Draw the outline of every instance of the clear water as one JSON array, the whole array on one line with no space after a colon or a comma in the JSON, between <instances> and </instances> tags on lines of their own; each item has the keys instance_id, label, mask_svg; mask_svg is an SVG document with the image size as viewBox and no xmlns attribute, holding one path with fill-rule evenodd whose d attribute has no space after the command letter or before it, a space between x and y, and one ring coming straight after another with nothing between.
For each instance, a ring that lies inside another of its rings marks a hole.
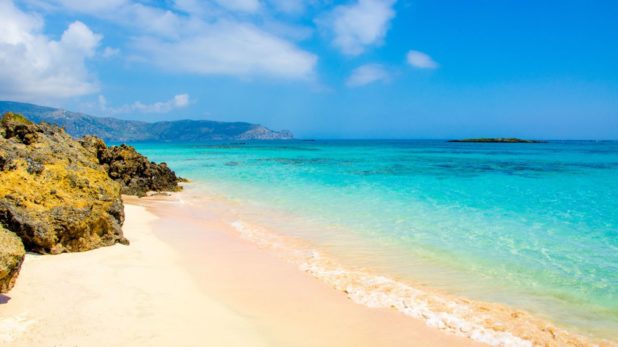
<instances>
[{"instance_id":1,"label":"clear water","mask_svg":"<svg viewBox=\"0 0 618 347\"><path fill-rule=\"evenodd\" d=\"M137 148L153 160L166 162L183 177L189 178L206 192L245 202L262 211L273 211L293 217L262 220L277 229L311 241L350 262L414 280L452 293L486 301L498 302L525 309L579 331L614 339L618 330L618 142L552 142L545 144L480 144L437 141L297 141L291 142L176 144L136 144Z\"/></svg>"}]
</instances>

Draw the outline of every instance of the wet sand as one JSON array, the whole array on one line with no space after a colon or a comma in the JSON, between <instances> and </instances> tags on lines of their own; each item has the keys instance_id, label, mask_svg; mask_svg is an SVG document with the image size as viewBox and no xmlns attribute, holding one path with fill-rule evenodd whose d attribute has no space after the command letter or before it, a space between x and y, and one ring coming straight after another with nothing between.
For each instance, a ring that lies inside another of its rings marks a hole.
<instances>
[{"instance_id":1,"label":"wet sand","mask_svg":"<svg viewBox=\"0 0 618 347\"><path fill-rule=\"evenodd\" d=\"M479 344L465 338L446 334L391 309L374 309L354 303L347 296L252 243L243 240L216 218L194 218L183 214L182 206L164 200L127 198L125 235L131 242L130 246L117 245L86 252L50 256L28 255L15 288L8 295L0 296L0 344L8 346L205 346L471 346Z\"/></svg>"},{"instance_id":2,"label":"wet sand","mask_svg":"<svg viewBox=\"0 0 618 347\"><path fill-rule=\"evenodd\" d=\"M158 236L183 253L182 259L194 275L203 290L251 320L267 337L272 346L474 346L479 344L462 337L446 334L439 330L428 327L423 321L412 319L394 310L370 308L353 302L345 294L304 272L299 271L298 267L251 243L242 239L215 215L200 215L198 219L181 206L168 202L140 200L152 212L160 217L155 229Z\"/></svg>"},{"instance_id":3,"label":"wet sand","mask_svg":"<svg viewBox=\"0 0 618 347\"><path fill-rule=\"evenodd\" d=\"M170 202L127 198L124 232L131 242L130 246L116 245L87 252L45 256L28 254L15 288L7 295L0 296L0 345L9 346L260 346L472 346L477 344L465 338L448 335L426 326L422 321L411 319L393 310L369 308L352 302L346 296L284 261L226 231L228 226L192 219L182 215L182 207L170 208Z\"/></svg>"}]
</instances>

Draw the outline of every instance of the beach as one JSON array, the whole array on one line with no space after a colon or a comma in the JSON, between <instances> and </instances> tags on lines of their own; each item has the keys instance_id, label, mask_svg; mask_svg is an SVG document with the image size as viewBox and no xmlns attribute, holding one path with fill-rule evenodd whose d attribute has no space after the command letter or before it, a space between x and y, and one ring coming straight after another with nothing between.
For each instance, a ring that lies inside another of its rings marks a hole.
<instances>
[{"instance_id":1,"label":"beach","mask_svg":"<svg viewBox=\"0 0 618 347\"><path fill-rule=\"evenodd\" d=\"M141 1L0 0L0 216L0 346L186 346L453 346L482 344L499 347L566 346L618 346L618 68L618 20L618 1L602 0L583 6L572 1L471 1L326 0Z\"/></svg>"},{"instance_id":2,"label":"beach","mask_svg":"<svg viewBox=\"0 0 618 347\"><path fill-rule=\"evenodd\" d=\"M541 147L484 147L435 142L327 142L217 145L213 144L143 144L140 150L156 160L167 162L192 181L181 192L156 194L143 198L123 196L127 216L121 233L131 244L53 256L28 254L15 288L0 299L0 337L3 344L16 346L35 345L178 345L361 346L452 345L531 346L615 346L616 325L614 256L612 231L616 214L610 203L615 192L614 144L554 143Z\"/></svg>"},{"instance_id":3,"label":"beach","mask_svg":"<svg viewBox=\"0 0 618 347\"><path fill-rule=\"evenodd\" d=\"M9 294L0 297L0 342L7 346L133 346L138 345L161 346L207 346L406 346L411 344L423 346L472 346L477 344L466 338L450 335L429 327L423 321L411 319L393 310L369 308L355 303L344 294L303 272L293 265L227 231L225 225L183 218L170 212L169 204L178 204L164 199L145 199L125 198L126 220L123 231L132 244L106 247L87 252L62 254L53 256L28 254L17 285Z\"/></svg>"},{"instance_id":4,"label":"beach","mask_svg":"<svg viewBox=\"0 0 618 347\"><path fill-rule=\"evenodd\" d=\"M618 321L616 302L615 233L618 215L613 207L616 196L616 144L572 141L538 144L462 144L439 141L321 141L306 142L170 144L140 144L138 149L156 160L167 162L191 181L182 196L186 218L220 220L233 233L283 258L344 294L360 305L390 308L439 329L494 345L558 344L587 345L599 339L617 341Z\"/></svg>"},{"instance_id":5,"label":"beach","mask_svg":"<svg viewBox=\"0 0 618 347\"><path fill-rule=\"evenodd\" d=\"M0 229L0 346L293 346L367 346L618 347L618 68L618 1L604 0L582 4L571 1L482 1L312 0L188 0L150 1L0 0Z\"/></svg>"}]
</instances>

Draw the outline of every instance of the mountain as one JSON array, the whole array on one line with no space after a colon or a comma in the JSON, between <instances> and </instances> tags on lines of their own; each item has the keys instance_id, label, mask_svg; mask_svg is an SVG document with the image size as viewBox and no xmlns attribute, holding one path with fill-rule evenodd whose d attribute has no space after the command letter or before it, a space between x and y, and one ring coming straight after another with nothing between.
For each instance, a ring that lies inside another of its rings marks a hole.
<instances>
[{"instance_id":1,"label":"mountain","mask_svg":"<svg viewBox=\"0 0 618 347\"><path fill-rule=\"evenodd\" d=\"M286 140L294 138L290 131L274 131L260 125L243 122L222 122L203 120L187 120L156 122L152 123L139 121L124 120L107 117L96 117L81 113L68 111L61 109L11 101L0 101L0 115L9 112L20 113L37 123L42 121L64 127L67 132L74 137L81 137L85 135L95 135L109 142L171 141L194 142L217 140Z\"/></svg>"}]
</instances>

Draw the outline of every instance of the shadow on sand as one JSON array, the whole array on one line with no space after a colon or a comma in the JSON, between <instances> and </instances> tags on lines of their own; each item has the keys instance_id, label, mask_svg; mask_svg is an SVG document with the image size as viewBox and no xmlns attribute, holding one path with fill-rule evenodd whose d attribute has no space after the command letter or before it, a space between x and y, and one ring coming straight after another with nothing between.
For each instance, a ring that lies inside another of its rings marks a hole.
<instances>
[{"instance_id":1,"label":"shadow on sand","mask_svg":"<svg viewBox=\"0 0 618 347\"><path fill-rule=\"evenodd\" d=\"M3 294L0 294L0 305L8 303L11 299L10 297Z\"/></svg>"}]
</instances>

